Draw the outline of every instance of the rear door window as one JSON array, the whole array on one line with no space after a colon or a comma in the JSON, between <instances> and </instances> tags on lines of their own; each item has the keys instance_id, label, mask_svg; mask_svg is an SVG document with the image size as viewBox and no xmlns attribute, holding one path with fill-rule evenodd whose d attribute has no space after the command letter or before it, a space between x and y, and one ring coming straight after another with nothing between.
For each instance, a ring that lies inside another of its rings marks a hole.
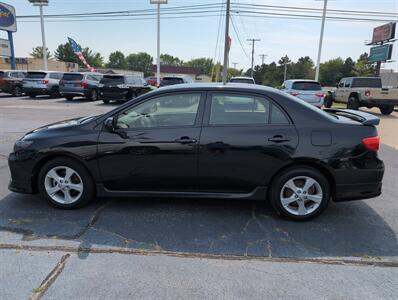
<instances>
[{"instance_id":1,"label":"rear door window","mask_svg":"<svg viewBox=\"0 0 398 300\"><path fill-rule=\"evenodd\" d=\"M103 84L112 85L123 84L125 83L124 76L109 76L105 75L101 80L102 85Z\"/></svg>"},{"instance_id":2,"label":"rear door window","mask_svg":"<svg viewBox=\"0 0 398 300\"><path fill-rule=\"evenodd\" d=\"M26 78L33 79L44 79L46 77L47 73L43 72L28 72L27 76L26 77Z\"/></svg>"},{"instance_id":3,"label":"rear door window","mask_svg":"<svg viewBox=\"0 0 398 300\"><path fill-rule=\"evenodd\" d=\"M304 81L297 81L293 83L292 88L294 90L310 90L312 91L317 90L321 90L321 86L318 82Z\"/></svg>"},{"instance_id":4,"label":"rear door window","mask_svg":"<svg viewBox=\"0 0 398 300\"><path fill-rule=\"evenodd\" d=\"M370 88L381 88L382 86L381 79L379 78L354 78L353 80L352 87L360 88L364 87L363 88L369 87Z\"/></svg>"},{"instance_id":5,"label":"rear door window","mask_svg":"<svg viewBox=\"0 0 398 300\"><path fill-rule=\"evenodd\" d=\"M65 81L81 81L83 79L83 75L81 74L71 73L68 73L64 74L64 75L62 79Z\"/></svg>"}]
</instances>

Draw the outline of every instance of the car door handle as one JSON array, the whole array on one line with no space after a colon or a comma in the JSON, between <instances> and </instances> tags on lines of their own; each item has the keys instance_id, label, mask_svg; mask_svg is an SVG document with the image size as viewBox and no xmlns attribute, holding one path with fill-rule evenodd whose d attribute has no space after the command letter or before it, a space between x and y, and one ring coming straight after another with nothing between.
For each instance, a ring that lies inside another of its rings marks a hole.
<instances>
[{"instance_id":1,"label":"car door handle","mask_svg":"<svg viewBox=\"0 0 398 300\"><path fill-rule=\"evenodd\" d=\"M284 137L280 135L277 135L271 138L268 138L268 141L276 143L287 142L291 140L291 139Z\"/></svg>"},{"instance_id":2,"label":"car door handle","mask_svg":"<svg viewBox=\"0 0 398 300\"><path fill-rule=\"evenodd\" d=\"M190 144L197 143L197 140L192 138L187 137L183 137L179 139L175 139L174 141L178 143L185 144Z\"/></svg>"}]
</instances>

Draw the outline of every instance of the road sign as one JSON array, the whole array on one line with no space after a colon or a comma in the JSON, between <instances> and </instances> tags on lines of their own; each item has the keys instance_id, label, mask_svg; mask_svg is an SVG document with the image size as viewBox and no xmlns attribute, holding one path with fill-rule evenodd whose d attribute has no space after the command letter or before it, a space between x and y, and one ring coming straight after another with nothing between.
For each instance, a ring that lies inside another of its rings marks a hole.
<instances>
[{"instance_id":1,"label":"road sign","mask_svg":"<svg viewBox=\"0 0 398 300\"><path fill-rule=\"evenodd\" d=\"M17 30L16 19L16 15L14 7L5 3L0 2L0 30L3 30L11 32L16 32Z\"/></svg>"},{"instance_id":2,"label":"road sign","mask_svg":"<svg viewBox=\"0 0 398 300\"><path fill-rule=\"evenodd\" d=\"M9 57L11 56L11 49L9 40L5 39L0 39L0 56Z\"/></svg>"},{"instance_id":3,"label":"road sign","mask_svg":"<svg viewBox=\"0 0 398 300\"><path fill-rule=\"evenodd\" d=\"M393 22L386 24L374 28L373 31L372 43L376 43L386 41L394 38L395 37L395 33L396 23L391 23Z\"/></svg>"},{"instance_id":4,"label":"road sign","mask_svg":"<svg viewBox=\"0 0 398 300\"><path fill-rule=\"evenodd\" d=\"M393 44L384 44L386 45L382 45L370 48L369 62L384 62L390 59L391 59Z\"/></svg>"}]
</instances>

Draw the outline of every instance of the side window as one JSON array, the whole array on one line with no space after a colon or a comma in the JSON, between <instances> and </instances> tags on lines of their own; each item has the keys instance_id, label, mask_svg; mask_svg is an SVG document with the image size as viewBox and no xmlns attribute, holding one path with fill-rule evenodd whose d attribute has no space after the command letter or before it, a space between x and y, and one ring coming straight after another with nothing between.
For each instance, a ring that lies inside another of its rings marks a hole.
<instances>
[{"instance_id":1,"label":"side window","mask_svg":"<svg viewBox=\"0 0 398 300\"><path fill-rule=\"evenodd\" d=\"M339 83L338 87L340 88L344 87L345 80L343 78Z\"/></svg>"},{"instance_id":2,"label":"side window","mask_svg":"<svg viewBox=\"0 0 398 300\"><path fill-rule=\"evenodd\" d=\"M93 81L98 81L98 79L92 75L88 75L87 78L88 80Z\"/></svg>"},{"instance_id":3,"label":"side window","mask_svg":"<svg viewBox=\"0 0 398 300\"><path fill-rule=\"evenodd\" d=\"M209 124L212 125L237 125L260 124L267 124L269 115L269 102L266 100L259 97L246 95L226 95L218 94L212 96L210 117Z\"/></svg>"},{"instance_id":4,"label":"side window","mask_svg":"<svg viewBox=\"0 0 398 300\"><path fill-rule=\"evenodd\" d=\"M187 126L194 126L198 110L201 94L199 93L192 93L190 94L178 94L163 96L149 100L119 114L116 127L119 129L124 129L164 127Z\"/></svg>"},{"instance_id":5,"label":"side window","mask_svg":"<svg viewBox=\"0 0 398 300\"><path fill-rule=\"evenodd\" d=\"M273 104L271 106L271 124L275 124L286 125L290 124L289 120L287 118L280 108Z\"/></svg>"},{"instance_id":6,"label":"side window","mask_svg":"<svg viewBox=\"0 0 398 300\"><path fill-rule=\"evenodd\" d=\"M19 78L19 73L17 72L10 72L10 77L17 78Z\"/></svg>"},{"instance_id":7,"label":"side window","mask_svg":"<svg viewBox=\"0 0 398 300\"><path fill-rule=\"evenodd\" d=\"M130 76L126 76L125 79L125 83L128 84L134 84L133 78Z\"/></svg>"},{"instance_id":8,"label":"side window","mask_svg":"<svg viewBox=\"0 0 398 300\"><path fill-rule=\"evenodd\" d=\"M345 82L344 87L349 88L351 84L351 79L347 79Z\"/></svg>"}]
</instances>

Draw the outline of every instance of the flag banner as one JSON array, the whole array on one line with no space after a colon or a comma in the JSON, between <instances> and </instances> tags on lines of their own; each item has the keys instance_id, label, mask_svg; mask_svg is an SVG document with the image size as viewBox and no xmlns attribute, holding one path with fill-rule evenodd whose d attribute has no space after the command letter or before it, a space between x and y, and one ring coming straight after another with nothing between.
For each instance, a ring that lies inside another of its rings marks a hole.
<instances>
[{"instance_id":1,"label":"flag banner","mask_svg":"<svg viewBox=\"0 0 398 300\"><path fill-rule=\"evenodd\" d=\"M91 72L95 72L96 70L88 64L81 51L81 50L80 46L76 43L76 41L69 37L68 38L69 44L70 44L73 50L76 55L80 60Z\"/></svg>"}]
</instances>

